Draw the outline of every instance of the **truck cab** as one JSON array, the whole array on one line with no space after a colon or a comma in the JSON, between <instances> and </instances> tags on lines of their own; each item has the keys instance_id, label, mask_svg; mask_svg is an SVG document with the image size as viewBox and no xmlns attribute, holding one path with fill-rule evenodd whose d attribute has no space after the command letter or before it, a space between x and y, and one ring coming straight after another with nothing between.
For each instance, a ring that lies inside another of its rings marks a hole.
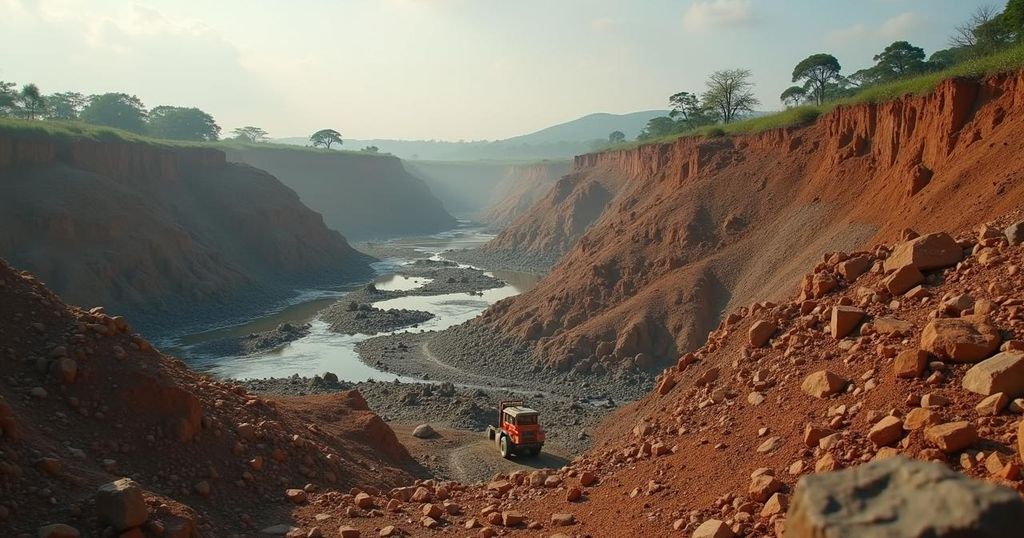
<instances>
[{"instance_id":1,"label":"truck cab","mask_svg":"<svg viewBox=\"0 0 1024 538\"><path fill-rule=\"evenodd\" d=\"M498 412L498 427L488 426L489 439L497 443L499 450L503 457L507 458L514 454L521 454L535 457L542 449L545 438L545 434L539 423L539 413L535 410L524 406L522 401L500 401Z\"/></svg>"}]
</instances>

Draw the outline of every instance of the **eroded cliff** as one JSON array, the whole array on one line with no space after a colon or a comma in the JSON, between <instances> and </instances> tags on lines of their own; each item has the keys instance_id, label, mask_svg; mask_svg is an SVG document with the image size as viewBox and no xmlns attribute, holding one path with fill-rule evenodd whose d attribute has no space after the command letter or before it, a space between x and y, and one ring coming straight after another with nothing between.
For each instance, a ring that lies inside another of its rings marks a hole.
<instances>
[{"instance_id":1,"label":"eroded cliff","mask_svg":"<svg viewBox=\"0 0 1024 538\"><path fill-rule=\"evenodd\" d=\"M337 283L369 275L368 258L352 249L340 234L325 227L322 217L302 204L296 194L263 170L227 162L223 152L208 148L179 148L132 142L11 135L0 135L0 253L10 261L33 272L54 289L80 304L101 304L119 312L130 312L145 327L161 333L172 325L186 325L216 315L204 307L231 307L231 312L263 308L285 296L292 287L314 283Z\"/></svg>"},{"instance_id":2,"label":"eroded cliff","mask_svg":"<svg viewBox=\"0 0 1024 538\"><path fill-rule=\"evenodd\" d=\"M904 226L922 231L971 225L1019 207L1024 197L1024 121L1024 75L1011 75L979 80L948 80L927 96L909 96L889 102L838 108L808 126L733 137L680 139L674 142L577 157L573 172L559 181L547 196L486 247L564 256L549 276L530 292L498 303L483 315L482 324L533 342L548 367L607 370L628 366L653 368L675 361L681 353L699 346L727 310L756 299L783 296L822 252L867 248L874 242L893 239Z\"/></svg>"}]
</instances>

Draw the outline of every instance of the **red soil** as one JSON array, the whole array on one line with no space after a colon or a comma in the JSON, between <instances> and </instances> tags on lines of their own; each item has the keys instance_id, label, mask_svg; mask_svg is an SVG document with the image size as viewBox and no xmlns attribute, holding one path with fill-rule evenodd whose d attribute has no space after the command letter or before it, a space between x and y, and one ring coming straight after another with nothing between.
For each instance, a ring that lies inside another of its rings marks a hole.
<instances>
[{"instance_id":1,"label":"red soil","mask_svg":"<svg viewBox=\"0 0 1024 538\"><path fill-rule=\"evenodd\" d=\"M896 238L900 229L911 226L922 231L968 226L1001 215L1024 201L1024 74L975 81L950 79L929 96L913 96L879 104L841 107L808 126L744 136L710 139L683 138L675 142L577 157L574 172L558 182L548 195L486 248L554 252L570 249L552 273L531 292L499 303L486 313L483 321L505 333L519 335L537 343L539 356L550 366L612 369L634 364L637 354L644 353L640 366L663 365L701 344L725 312L757 298L779 298L795 283L798 272L829 250L852 250Z\"/></svg>"},{"instance_id":2,"label":"red soil","mask_svg":"<svg viewBox=\"0 0 1024 538\"><path fill-rule=\"evenodd\" d=\"M66 523L89 535L99 535L102 528L91 504L99 485L128 475L146 489L151 521L196 528L205 536L224 536L277 523L289 513L288 504L282 502L284 488L318 487L392 486L409 482L419 469L391 431L356 392L311 398L266 399L249 394L240 386L199 375L177 360L163 355L130 330L123 319L66 306L29 274L17 272L0 261L0 500L0 535L35 534L35 528L48 523ZM262 459L258 470L251 460Z\"/></svg>"},{"instance_id":3,"label":"red soil","mask_svg":"<svg viewBox=\"0 0 1024 538\"><path fill-rule=\"evenodd\" d=\"M508 166L501 181L496 185L489 208L481 217L482 221L495 226L505 227L527 212L551 191L551 187L563 176L569 172L570 166L568 161L546 161L539 163Z\"/></svg>"}]
</instances>

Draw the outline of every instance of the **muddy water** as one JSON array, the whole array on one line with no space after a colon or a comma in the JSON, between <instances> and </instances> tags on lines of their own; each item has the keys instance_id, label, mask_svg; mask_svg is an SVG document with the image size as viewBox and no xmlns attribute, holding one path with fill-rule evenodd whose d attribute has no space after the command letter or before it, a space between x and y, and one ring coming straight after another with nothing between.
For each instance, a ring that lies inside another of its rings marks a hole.
<instances>
[{"instance_id":1,"label":"muddy water","mask_svg":"<svg viewBox=\"0 0 1024 538\"><path fill-rule=\"evenodd\" d=\"M357 343L371 337L363 334L345 335L330 332L326 323L315 318L317 313L336 299L341 293L310 290L297 302L277 312L241 325L217 329L183 337L171 344L181 354L188 356L190 347L209 340L271 329L282 323L311 324L310 334L273 351L252 356L192 357L188 361L196 368L206 370L219 377L240 379L316 375L330 370L344 381L358 382L370 380L389 381L397 378L403 382L416 381L376 369L360 361L355 349ZM373 305L382 309L413 309L431 312L436 316L414 328L403 330L413 332L442 330L472 319L496 301L527 291L540 279L537 275L509 272L497 272L492 275L506 282L506 286L485 291L478 295L466 293L404 297L378 302ZM466 224L455 230L426 237L397 239L384 243L398 252L416 252L418 257L437 259L444 250L477 247L494 237ZM415 261L416 255L405 258L388 258L373 265L380 275L372 281L378 288L397 291L414 289L428 283L430 279L396 274L403 265Z\"/></svg>"}]
</instances>

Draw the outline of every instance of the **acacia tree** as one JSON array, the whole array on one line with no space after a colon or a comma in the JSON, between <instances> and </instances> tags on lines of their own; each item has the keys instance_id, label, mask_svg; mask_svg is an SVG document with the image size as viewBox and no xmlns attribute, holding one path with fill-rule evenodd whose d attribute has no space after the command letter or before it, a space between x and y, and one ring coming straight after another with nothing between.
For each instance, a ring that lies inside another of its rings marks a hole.
<instances>
[{"instance_id":1,"label":"acacia tree","mask_svg":"<svg viewBox=\"0 0 1024 538\"><path fill-rule=\"evenodd\" d=\"M261 128L253 126L246 126L244 127L235 128L232 132L236 140L251 143L257 143L264 142L267 138L268 132Z\"/></svg>"},{"instance_id":2,"label":"acacia tree","mask_svg":"<svg viewBox=\"0 0 1024 538\"><path fill-rule=\"evenodd\" d=\"M746 69L731 69L718 71L711 75L706 83L708 89L702 96L702 104L704 108L714 111L723 123L729 123L746 113L751 112L760 102L754 95L752 90L754 85L750 80L752 73Z\"/></svg>"},{"instance_id":3,"label":"acacia tree","mask_svg":"<svg viewBox=\"0 0 1024 538\"><path fill-rule=\"evenodd\" d=\"M925 70L925 53L923 49L915 46L906 41L896 41L888 46L880 53L872 58L878 63L874 68L883 80L889 80L902 77L921 72Z\"/></svg>"},{"instance_id":4,"label":"acacia tree","mask_svg":"<svg viewBox=\"0 0 1024 538\"><path fill-rule=\"evenodd\" d=\"M331 129L322 129L312 134L309 139L314 147L322 146L329 150L333 144L343 145L342 135L338 131Z\"/></svg>"},{"instance_id":5,"label":"acacia tree","mask_svg":"<svg viewBox=\"0 0 1024 538\"><path fill-rule=\"evenodd\" d=\"M805 101L807 95L807 91L804 87L798 86L791 86L782 92L779 99L786 105L790 107L798 106Z\"/></svg>"},{"instance_id":6,"label":"acacia tree","mask_svg":"<svg viewBox=\"0 0 1024 538\"><path fill-rule=\"evenodd\" d=\"M841 67L837 59L830 54L821 53L811 55L797 64L792 74L792 82L804 81L804 87L812 96L816 104L820 105L825 100L826 88L831 84L838 83L841 79L840 73Z\"/></svg>"},{"instance_id":7,"label":"acacia tree","mask_svg":"<svg viewBox=\"0 0 1024 538\"><path fill-rule=\"evenodd\" d=\"M7 82L0 80L0 116L5 116L12 113L15 103L16 92L14 91L15 83Z\"/></svg>"},{"instance_id":8,"label":"acacia tree","mask_svg":"<svg viewBox=\"0 0 1024 538\"><path fill-rule=\"evenodd\" d=\"M609 134L608 141L612 144L618 144L624 142L626 138L625 134L621 131L617 130Z\"/></svg>"}]
</instances>

